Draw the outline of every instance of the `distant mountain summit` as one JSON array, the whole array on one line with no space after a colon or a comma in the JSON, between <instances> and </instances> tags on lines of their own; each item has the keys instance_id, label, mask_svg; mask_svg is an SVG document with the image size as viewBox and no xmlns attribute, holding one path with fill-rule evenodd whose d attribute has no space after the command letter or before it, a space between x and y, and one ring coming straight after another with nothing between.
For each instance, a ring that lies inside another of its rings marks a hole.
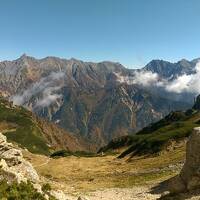
<instances>
[{"instance_id":1,"label":"distant mountain summit","mask_svg":"<svg viewBox=\"0 0 200 200\"><path fill-rule=\"evenodd\" d=\"M181 110L190 107L185 98L181 98L180 95L167 95L161 91L152 87L150 83L144 86L137 82L138 73L146 71L156 73L161 77L171 79L185 73L194 73L195 65L197 61L190 62L185 60L173 64L165 61L155 60L151 62L142 69L138 70L128 69L119 63L106 61L97 63L91 62L84 62L73 58L68 60L55 57L48 57L41 59L37 59L24 54L20 58L13 61L8 61L0 62L0 94L9 99L18 105L22 105L35 112L38 116L43 117L53 122L72 133L76 135L80 135L86 139L100 146L114 138L132 133L155 121L159 120L173 110Z\"/></svg>"},{"instance_id":2,"label":"distant mountain summit","mask_svg":"<svg viewBox=\"0 0 200 200\"><path fill-rule=\"evenodd\" d=\"M189 74L195 73L195 67L199 59L194 59L196 60L189 61L185 59L183 59L176 63L172 63L167 61L161 60L153 60L149 63L143 68L144 70L151 71L151 72L159 74L160 76L164 78L168 78L172 79L181 75L186 74L188 75Z\"/></svg>"}]
</instances>

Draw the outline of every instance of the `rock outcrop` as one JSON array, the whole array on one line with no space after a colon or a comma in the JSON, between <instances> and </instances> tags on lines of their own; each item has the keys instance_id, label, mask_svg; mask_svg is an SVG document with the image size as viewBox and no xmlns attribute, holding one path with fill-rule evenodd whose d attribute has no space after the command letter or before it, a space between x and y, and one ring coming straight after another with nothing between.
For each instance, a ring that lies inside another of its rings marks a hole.
<instances>
[{"instance_id":1,"label":"rock outcrop","mask_svg":"<svg viewBox=\"0 0 200 200\"><path fill-rule=\"evenodd\" d=\"M10 184L14 182L19 182L17 183L30 181L38 192L43 193L45 198L49 200L49 194L47 194L43 192L42 191L41 182L39 176L36 171L33 167L31 163L27 161L23 158L22 151L11 143L7 142L7 138L1 132L0 134L0 181L5 180ZM71 198L65 195L62 191L58 190L50 190L50 195L54 197L59 200L72 200Z\"/></svg>"},{"instance_id":2,"label":"rock outcrop","mask_svg":"<svg viewBox=\"0 0 200 200\"><path fill-rule=\"evenodd\" d=\"M186 151L186 160L184 165L179 175L170 180L168 184L168 188L171 194L172 193L178 193L190 191L200 188L200 127L196 128L194 128L193 132L191 135L187 144Z\"/></svg>"},{"instance_id":3,"label":"rock outcrop","mask_svg":"<svg viewBox=\"0 0 200 200\"><path fill-rule=\"evenodd\" d=\"M0 132L0 180L5 179L9 182L17 181L18 183L23 182L27 182L27 180L29 180L33 183L38 183L39 181L39 177L37 173L30 163L24 159L21 150L17 149L13 144L7 142L6 137L2 134Z\"/></svg>"}]
</instances>

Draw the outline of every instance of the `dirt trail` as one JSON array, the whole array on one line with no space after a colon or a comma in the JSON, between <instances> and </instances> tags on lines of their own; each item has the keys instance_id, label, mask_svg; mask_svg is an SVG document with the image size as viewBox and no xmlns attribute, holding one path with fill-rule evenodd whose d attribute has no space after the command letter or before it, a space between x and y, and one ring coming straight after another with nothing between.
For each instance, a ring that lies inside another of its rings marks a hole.
<instances>
[{"instance_id":1,"label":"dirt trail","mask_svg":"<svg viewBox=\"0 0 200 200\"><path fill-rule=\"evenodd\" d=\"M145 187L135 187L130 189L122 188L118 188L108 189L100 191L96 191L86 196L89 200L155 200L161 196L159 195L154 195L149 193L150 189L151 188Z\"/></svg>"},{"instance_id":2,"label":"dirt trail","mask_svg":"<svg viewBox=\"0 0 200 200\"><path fill-rule=\"evenodd\" d=\"M46 165L50 162L50 158L48 158L44 163L36 165L33 165L34 168L42 167L42 166Z\"/></svg>"},{"instance_id":3,"label":"dirt trail","mask_svg":"<svg viewBox=\"0 0 200 200\"><path fill-rule=\"evenodd\" d=\"M159 198L161 196L159 195L154 195L150 193L150 188L146 187L135 187L133 188L115 188L103 190L99 190L85 194L73 195L66 194L67 200L77 200L79 196L80 197L84 200L155 200Z\"/></svg>"}]
</instances>

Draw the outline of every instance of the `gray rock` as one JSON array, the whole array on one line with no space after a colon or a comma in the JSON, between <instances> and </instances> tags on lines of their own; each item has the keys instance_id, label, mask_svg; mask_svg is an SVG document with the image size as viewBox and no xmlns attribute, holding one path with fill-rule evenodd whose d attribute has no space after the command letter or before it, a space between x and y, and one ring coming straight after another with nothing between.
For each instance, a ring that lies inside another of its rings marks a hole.
<instances>
[{"instance_id":1,"label":"gray rock","mask_svg":"<svg viewBox=\"0 0 200 200\"><path fill-rule=\"evenodd\" d=\"M31 164L23 158L22 151L10 143L8 143L6 138L1 132L0 135L0 182L1 180L5 180L9 183L13 183L11 182L17 181L18 183L23 182L31 181L33 184L33 186L38 192L43 193L41 187L39 177L36 171ZM52 190L50 194L59 200L68 200L68 199L65 194L61 191L56 191ZM49 196L46 194L44 194L46 199L49 199Z\"/></svg>"},{"instance_id":2,"label":"gray rock","mask_svg":"<svg viewBox=\"0 0 200 200\"><path fill-rule=\"evenodd\" d=\"M186 151L186 160L184 165L179 175L173 178L169 183L169 191L172 193L177 193L181 192L190 191L197 188L200 188L200 127L196 128L194 128L193 132L191 135L187 144Z\"/></svg>"},{"instance_id":3,"label":"gray rock","mask_svg":"<svg viewBox=\"0 0 200 200\"><path fill-rule=\"evenodd\" d=\"M17 181L18 182L25 182L29 180L34 183L36 183L39 181L39 177L37 173L31 164L23 158L23 156L21 150L16 148L12 144L7 142L6 137L2 134L0 132L0 180L5 179L9 182Z\"/></svg>"}]
</instances>

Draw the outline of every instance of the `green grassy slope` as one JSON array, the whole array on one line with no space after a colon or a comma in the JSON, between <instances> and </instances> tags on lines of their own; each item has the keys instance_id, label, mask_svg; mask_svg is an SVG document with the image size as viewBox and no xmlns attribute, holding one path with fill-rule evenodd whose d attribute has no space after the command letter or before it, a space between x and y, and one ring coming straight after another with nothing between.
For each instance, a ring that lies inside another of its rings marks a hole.
<instances>
[{"instance_id":1,"label":"green grassy slope","mask_svg":"<svg viewBox=\"0 0 200 200\"><path fill-rule=\"evenodd\" d=\"M199 126L200 122L200 112L196 110L189 110L185 112L173 112L171 113L163 119L157 122L146 127L134 135L132 136L127 136L113 140L106 146L99 151L107 152L124 147L128 148L120 154L119 158L129 155L134 156L132 155L150 154L157 153L164 149L168 145L170 141L178 141L183 139L187 137L191 134L193 128Z\"/></svg>"},{"instance_id":2,"label":"green grassy slope","mask_svg":"<svg viewBox=\"0 0 200 200\"><path fill-rule=\"evenodd\" d=\"M3 124L7 124L6 129L1 128L3 133L7 136L8 141L15 142L19 144L21 146L27 148L30 152L35 153L44 154L48 155L50 152L50 150L45 140L39 127L37 126L37 122L36 122L32 113L21 107L14 107L8 102L2 98L0 98L0 125Z\"/></svg>"},{"instance_id":3,"label":"green grassy slope","mask_svg":"<svg viewBox=\"0 0 200 200\"><path fill-rule=\"evenodd\" d=\"M31 112L24 108L20 106L13 106L11 103L0 97L0 132L6 135L8 141L17 143L20 146L27 149L33 153L49 155L54 151L62 149L74 152L75 151L88 151L89 147L86 141L74 134L68 132L62 129L55 124L47 121L43 119L37 117Z\"/></svg>"}]
</instances>

